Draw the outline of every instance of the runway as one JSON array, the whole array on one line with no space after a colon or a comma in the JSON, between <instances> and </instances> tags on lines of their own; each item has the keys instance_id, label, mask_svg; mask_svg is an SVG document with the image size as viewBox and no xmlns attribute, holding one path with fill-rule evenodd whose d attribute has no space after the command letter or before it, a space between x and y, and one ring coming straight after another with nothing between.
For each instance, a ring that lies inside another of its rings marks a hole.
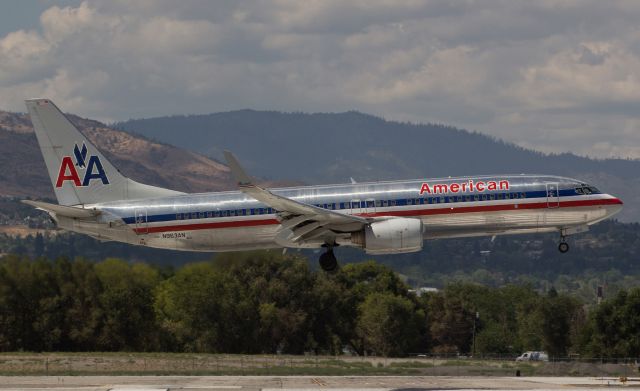
<instances>
[{"instance_id":1,"label":"runway","mask_svg":"<svg viewBox=\"0 0 640 391\"><path fill-rule=\"evenodd\" d=\"M617 378L569 377L461 377L439 376L287 376L280 377L271 376L60 376L0 376L0 391L19 390L36 391L40 390L73 391L87 390L104 391L126 391L211 390L250 390L260 391L292 390L316 391L321 390L342 391L370 391L469 390L600 390L604 387L640 387L640 378L621 379Z\"/></svg>"}]
</instances>

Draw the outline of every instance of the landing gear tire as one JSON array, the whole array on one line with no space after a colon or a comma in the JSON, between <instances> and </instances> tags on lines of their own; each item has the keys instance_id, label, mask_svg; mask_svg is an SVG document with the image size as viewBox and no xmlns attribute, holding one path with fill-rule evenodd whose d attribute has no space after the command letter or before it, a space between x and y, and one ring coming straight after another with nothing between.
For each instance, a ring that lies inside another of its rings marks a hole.
<instances>
[{"instance_id":1,"label":"landing gear tire","mask_svg":"<svg viewBox=\"0 0 640 391\"><path fill-rule=\"evenodd\" d=\"M332 272L336 271L338 267L338 262L331 248L324 253L320 256L319 261L321 268L326 272Z\"/></svg>"},{"instance_id":2,"label":"landing gear tire","mask_svg":"<svg viewBox=\"0 0 640 391\"><path fill-rule=\"evenodd\" d=\"M564 242L562 242L558 245L558 249L561 253L565 253L569 251L569 247L568 243Z\"/></svg>"}]
</instances>

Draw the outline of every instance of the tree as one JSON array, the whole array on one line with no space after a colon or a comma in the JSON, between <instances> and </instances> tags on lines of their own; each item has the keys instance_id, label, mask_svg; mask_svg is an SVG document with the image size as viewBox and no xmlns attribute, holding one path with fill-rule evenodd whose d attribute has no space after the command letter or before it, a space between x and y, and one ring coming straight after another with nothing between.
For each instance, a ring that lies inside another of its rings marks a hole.
<instances>
[{"instance_id":1,"label":"tree","mask_svg":"<svg viewBox=\"0 0 640 391\"><path fill-rule=\"evenodd\" d=\"M446 291L444 294L437 294L430 297L429 303L430 331L434 345L434 351L440 353L467 353L471 351L472 338L473 334L473 319L476 312L465 306L463 302L459 297L446 295Z\"/></svg>"},{"instance_id":2,"label":"tree","mask_svg":"<svg viewBox=\"0 0 640 391\"><path fill-rule=\"evenodd\" d=\"M155 292L154 308L161 328L171 336L173 348L178 351L201 352L218 352L218 335L219 321L222 309L220 303L223 292L223 287L225 282L220 273L215 271L211 263L198 263L185 266L177 271L174 276L160 283Z\"/></svg>"},{"instance_id":3,"label":"tree","mask_svg":"<svg viewBox=\"0 0 640 391\"><path fill-rule=\"evenodd\" d=\"M158 336L156 332L153 304L154 300L153 291L159 280L159 274L156 270L144 264L138 264L130 265L121 260L109 259L95 265L96 274L103 288L99 296L99 300L103 313L103 325L97 338L97 347L106 350L127 350L144 351L155 350L158 342Z\"/></svg>"},{"instance_id":4,"label":"tree","mask_svg":"<svg viewBox=\"0 0 640 391\"><path fill-rule=\"evenodd\" d=\"M416 310L414 303L406 298L395 295L389 291L382 293L372 293L367 296L364 302L360 305L358 310L357 333L363 341L365 350L383 356L394 356L405 355L412 351L421 351L421 343L424 339L425 313L421 310Z\"/></svg>"},{"instance_id":5,"label":"tree","mask_svg":"<svg viewBox=\"0 0 640 391\"><path fill-rule=\"evenodd\" d=\"M541 331L543 338L543 347L551 356L562 357L566 356L571 344L571 333L572 323L576 317L579 310L579 305L576 300L564 295L553 294L554 290L552 290L548 297L542 299L539 310L542 318L541 327Z\"/></svg>"},{"instance_id":6,"label":"tree","mask_svg":"<svg viewBox=\"0 0 640 391\"><path fill-rule=\"evenodd\" d=\"M640 288L636 288L629 291L620 291L613 299L604 301L596 310L591 313L588 325L585 329L581 339L583 349L588 355L598 357L636 357L640 355Z\"/></svg>"}]
</instances>

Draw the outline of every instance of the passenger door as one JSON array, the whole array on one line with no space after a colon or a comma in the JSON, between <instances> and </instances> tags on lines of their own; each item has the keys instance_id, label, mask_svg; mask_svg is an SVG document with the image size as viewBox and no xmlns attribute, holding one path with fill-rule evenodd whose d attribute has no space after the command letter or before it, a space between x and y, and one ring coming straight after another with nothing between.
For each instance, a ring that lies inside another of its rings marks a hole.
<instances>
[{"instance_id":1,"label":"passenger door","mask_svg":"<svg viewBox=\"0 0 640 391\"><path fill-rule=\"evenodd\" d=\"M146 208L136 208L134 214L135 212L135 223L136 233L144 235L144 234L148 234L148 221L147 212Z\"/></svg>"},{"instance_id":2,"label":"passenger door","mask_svg":"<svg viewBox=\"0 0 640 391\"><path fill-rule=\"evenodd\" d=\"M547 207L550 208L558 208L560 200L559 199L559 194L558 183L546 183Z\"/></svg>"}]
</instances>

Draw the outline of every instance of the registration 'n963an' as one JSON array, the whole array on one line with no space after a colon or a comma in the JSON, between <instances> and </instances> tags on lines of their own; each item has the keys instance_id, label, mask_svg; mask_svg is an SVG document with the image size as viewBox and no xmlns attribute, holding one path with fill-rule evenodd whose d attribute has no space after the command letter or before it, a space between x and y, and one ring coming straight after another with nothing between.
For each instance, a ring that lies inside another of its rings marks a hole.
<instances>
[{"instance_id":1,"label":"registration 'n963an'","mask_svg":"<svg viewBox=\"0 0 640 391\"><path fill-rule=\"evenodd\" d=\"M162 239L173 239L186 238L186 233L182 232L170 232L166 233L162 233L161 236Z\"/></svg>"}]
</instances>

